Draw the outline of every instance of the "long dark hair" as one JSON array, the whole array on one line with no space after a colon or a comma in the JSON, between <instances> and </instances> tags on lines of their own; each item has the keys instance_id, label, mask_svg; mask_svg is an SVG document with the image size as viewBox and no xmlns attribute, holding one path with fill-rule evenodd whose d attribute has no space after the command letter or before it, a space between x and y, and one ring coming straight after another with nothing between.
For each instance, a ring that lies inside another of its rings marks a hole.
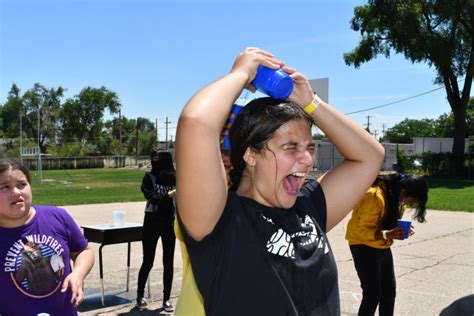
<instances>
[{"instance_id":1,"label":"long dark hair","mask_svg":"<svg viewBox=\"0 0 474 316\"><path fill-rule=\"evenodd\" d=\"M0 174L1 174L9 170L18 170L22 172L24 174L27 179L28 183L32 184L31 183L31 179L30 177L29 170L25 166L18 162L13 161L9 160L0 160Z\"/></svg>"},{"instance_id":2,"label":"long dark hair","mask_svg":"<svg viewBox=\"0 0 474 316\"><path fill-rule=\"evenodd\" d=\"M392 229L397 226L397 219L401 219L401 206L399 203L402 190L404 190L406 197L410 197L415 199L415 213L412 218L421 223L425 222L426 210L426 204L428 197L428 187L426 182L423 177L415 175L409 175L391 174L393 175L382 176L378 176L373 186L381 187L385 201L385 213L381 221L380 225L382 229Z\"/></svg>"},{"instance_id":3,"label":"long dark hair","mask_svg":"<svg viewBox=\"0 0 474 316\"><path fill-rule=\"evenodd\" d=\"M170 185L176 185L176 173L171 153L166 151L160 151L154 150L151 154L151 162L152 168L151 172L157 174L160 180L163 184Z\"/></svg>"},{"instance_id":4,"label":"long dark hair","mask_svg":"<svg viewBox=\"0 0 474 316\"><path fill-rule=\"evenodd\" d=\"M307 120L311 127L314 123L311 117L303 111L303 109L298 105L288 101L265 97L252 100L239 113L229 131L231 148L230 157L233 169L232 174L237 177L240 177L245 167L245 162L243 158L245 151L250 147L257 151L261 151L277 129L286 123L292 120L301 119Z\"/></svg>"}]
</instances>

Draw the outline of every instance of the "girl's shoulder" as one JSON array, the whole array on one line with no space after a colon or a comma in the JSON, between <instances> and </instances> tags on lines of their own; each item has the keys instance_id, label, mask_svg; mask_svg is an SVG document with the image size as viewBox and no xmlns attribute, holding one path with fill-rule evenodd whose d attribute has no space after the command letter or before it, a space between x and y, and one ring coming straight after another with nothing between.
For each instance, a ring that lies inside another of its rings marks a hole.
<instances>
[{"instance_id":1,"label":"girl's shoulder","mask_svg":"<svg viewBox=\"0 0 474 316\"><path fill-rule=\"evenodd\" d=\"M44 214L56 214L62 216L67 215L67 214L66 210L62 208L57 206L47 205L34 205L34 209L35 208L37 212L40 212Z\"/></svg>"},{"instance_id":2,"label":"girl's shoulder","mask_svg":"<svg viewBox=\"0 0 474 316\"><path fill-rule=\"evenodd\" d=\"M74 222L74 220L70 214L63 208L55 206L49 205L33 205L36 211L37 217L43 220L47 220L49 222L53 221L61 223L61 224L69 226L71 222Z\"/></svg>"}]
</instances>

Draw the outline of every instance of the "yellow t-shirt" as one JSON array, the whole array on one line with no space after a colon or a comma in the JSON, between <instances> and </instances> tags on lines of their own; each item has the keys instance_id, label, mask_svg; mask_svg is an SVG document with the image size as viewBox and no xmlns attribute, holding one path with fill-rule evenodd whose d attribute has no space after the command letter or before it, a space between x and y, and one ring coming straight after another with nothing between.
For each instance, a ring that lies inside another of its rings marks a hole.
<instances>
[{"instance_id":1,"label":"yellow t-shirt","mask_svg":"<svg viewBox=\"0 0 474 316\"><path fill-rule=\"evenodd\" d=\"M175 234L180 243L183 265L182 263L183 269L182 286L175 309L174 316L205 316L205 313L202 296L196 284L190 262L188 252L183 240L183 236L179 226L177 217L174 222L174 228Z\"/></svg>"},{"instance_id":2,"label":"yellow t-shirt","mask_svg":"<svg viewBox=\"0 0 474 316\"><path fill-rule=\"evenodd\" d=\"M383 195L382 189L378 187L371 187L365 194L364 196L352 210L352 216L347 225L346 238L349 242L349 245L363 244L374 248L383 249L388 248L393 244L393 240L375 240L375 232L381 228L377 226L384 215L385 211L385 201Z\"/></svg>"}]
</instances>

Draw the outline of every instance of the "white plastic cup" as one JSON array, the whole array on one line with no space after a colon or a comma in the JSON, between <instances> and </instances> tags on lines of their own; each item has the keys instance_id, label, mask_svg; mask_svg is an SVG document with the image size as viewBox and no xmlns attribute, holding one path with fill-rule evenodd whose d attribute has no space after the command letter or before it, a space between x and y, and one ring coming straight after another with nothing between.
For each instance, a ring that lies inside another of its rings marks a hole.
<instances>
[{"instance_id":1,"label":"white plastic cup","mask_svg":"<svg viewBox=\"0 0 474 316\"><path fill-rule=\"evenodd\" d=\"M123 211L113 211L113 222L114 226L123 226L125 222L124 218L125 216L125 212Z\"/></svg>"}]
</instances>

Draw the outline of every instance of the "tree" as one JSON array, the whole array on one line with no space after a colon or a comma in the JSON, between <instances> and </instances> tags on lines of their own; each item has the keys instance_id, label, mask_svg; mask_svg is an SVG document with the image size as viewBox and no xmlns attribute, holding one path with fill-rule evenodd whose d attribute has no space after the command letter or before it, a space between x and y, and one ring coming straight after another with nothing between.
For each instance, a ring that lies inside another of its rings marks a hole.
<instances>
[{"instance_id":1,"label":"tree","mask_svg":"<svg viewBox=\"0 0 474 316\"><path fill-rule=\"evenodd\" d=\"M413 143L413 137L436 137L436 127L434 123L434 120L430 119L415 120L406 118L406 119L390 128L386 132L384 136L387 141L393 143Z\"/></svg>"},{"instance_id":2,"label":"tree","mask_svg":"<svg viewBox=\"0 0 474 316\"><path fill-rule=\"evenodd\" d=\"M352 30L360 32L362 37L357 47L351 52L344 54L346 64L353 65L357 68L363 63L374 59L379 53L389 58L391 50L402 54L413 63L426 62L437 70L436 83L444 84L454 120L454 140L452 154L452 174L461 175L463 169L466 128L466 112L471 90L474 71L474 0L369 0L368 4L356 7L351 22Z\"/></svg>"},{"instance_id":3,"label":"tree","mask_svg":"<svg viewBox=\"0 0 474 316\"><path fill-rule=\"evenodd\" d=\"M37 138L42 153L44 152L45 146L45 140L49 139L51 141L55 141L58 131L58 119L61 106L61 99L63 96L65 90L61 87L48 89L38 83L35 83L33 88L24 93L22 98L25 111L25 129L32 132L28 135L32 138Z\"/></svg>"},{"instance_id":4,"label":"tree","mask_svg":"<svg viewBox=\"0 0 474 316\"><path fill-rule=\"evenodd\" d=\"M13 138L17 137L20 133L19 122L19 116L24 112L23 107L22 98L21 100L20 90L16 84L12 84L12 86L8 94L7 100L5 104L3 105L1 113L2 117L2 128L4 135L8 138Z\"/></svg>"},{"instance_id":5,"label":"tree","mask_svg":"<svg viewBox=\"0 0 474 316\"><path fill-rule=\"evenodd\" d=\"M87 141L95 143L96 139L102 135L104 125L102 121L105 109L108 109L110 114L115 114L119 113L121 106L119 99L116 93L108 90L105 87L97 88L88 87L81 90L80 94L66 101L63 106L60 117L62 128L61 127L62 142L76 141L83 142Z\"/></svg>"},{"instance_id":6,"label":"tree","mask_svg":"<svg viewBox=\"0 0 474 316\"><path fill-rule=\"evenodd\" d=\"M135 128L134 137L130 138L134 145L128 147L135 146L134 154L138 156L139 155L149 155L150 153L155 147L157 139L156 136L156 131L155 126L149 119L140 117L135 120L131 120L135 122Z\"/></svg>"},{"instance_id":7,"label":"tree","mask_svg":"<svg viewBox=\"0 0 474 316\"><path fill-rule=\"evenodd\" d=\"M454 119L452 111L451 113L445 113L440 116L436 121L436 137L447 137L451 138L455 136L454 127ZM466 138L470 136L474 135L474 98L471 96L466 112Z\"/></svg>"},{"instance_id":8,"label":"tree","mask_svg":"<svg viewBox=\"0 0 474 316\"><path fill-rule=\"evenodd\" d=\"M62 87L48 89L39 83L35 83L33 87L20 96L20 89L13 83L6 102L2 110L3 120L3 126L6 136L10 138L18 138L20 135L20 115L22 123L21 131L26 134L26 138L33 140L41 147L42 152L44 152L45 146L45 141L48 139L53 140L57 135L57 120L61 105L61 101L64 91Z\"/></svg>"}]
</instances>

